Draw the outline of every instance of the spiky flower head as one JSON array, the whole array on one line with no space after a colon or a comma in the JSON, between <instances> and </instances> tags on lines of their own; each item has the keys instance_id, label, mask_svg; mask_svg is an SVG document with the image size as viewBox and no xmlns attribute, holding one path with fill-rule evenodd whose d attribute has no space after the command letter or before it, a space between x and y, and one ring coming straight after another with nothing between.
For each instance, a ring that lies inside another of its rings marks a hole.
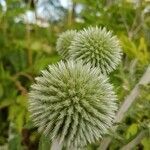
<instances>
[{"instance_id":1,"label":"spiky flower head","mask_svg":"<svg viewBox=\"0 0 150 150\"><path fill-rule=\"evenodd\" d=\"M65 32L60 35L57 41L56 48L56 50L60 56L64 59L67 59L69 54L68 54L70 43L71 45L71 42L76 34L76 31L74 30L69 30Z\"/></svg>"},{"instance_id":2,"label":"spiky flower head","mask_svg":"<svg viewBox=\"0 0 150 150\"><path fill-rule=\"evenodd\" d=\"M80 62L75 63L72 61L67 61L66 63L62 62L62 61L55 65L50 65L47 70L43 70L41 76L36 78L36 83L32 85L31 91L29 95L29 111L31 112L31 116L34 123L38 128L40 132L42 132L51 139L59 139L59 142L64 144L68 149L74 148L81 147L89 143L95 142L97 140L105 133L107 132L112 123L117 108L116 103L116 96L113 90L112 85L108 83L108 79L104 76L99 74L99 70L96 68L91 68L89 64L84 65Z\"/></svg>"},{"instance_id":3,"label":"spiky flower head","mask_svg":"<svg viewBox=\"0 0 150 150\"><path fill-rule=\"evenodd\" d=\"M92 66L94 66L99 67L101 72L107 74L114 70L119 63L121 59L121 49L117 37L112 35L112 32L106 30L106 28L90 27L88 28L83 30L77 33L71 44L69 49L70 55L71 58L78 61L79 60L83 60L83 61L85 64L89 62L90 62Z\"/></svg>"}]
</instances>

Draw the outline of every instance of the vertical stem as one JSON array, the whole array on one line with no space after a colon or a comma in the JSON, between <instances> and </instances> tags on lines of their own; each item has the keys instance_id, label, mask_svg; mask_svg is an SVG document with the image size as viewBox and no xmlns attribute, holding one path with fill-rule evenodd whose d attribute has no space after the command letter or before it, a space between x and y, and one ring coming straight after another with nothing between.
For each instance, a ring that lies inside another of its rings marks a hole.
<instances>
[{"instance_id":1,"label":"vertical stem","mask_svg":"<svg viewBox=\"0 0 150 150\"><path fill-rule=\"evenodd\" d=\"M62 144L59 143L57 139L56 139L54 140L53 140L51 148L51 150L61 150L62 148Z\"/></svg>"},{"instance_id":2,"label":"vertical stem","mask_svg":"<svg viewBox=\"0 0 150 150\"><path fill-rule=\"evenodd\" d=\"M28 22L26 24L26 44L28 59L28 65L31 66L32 64L32 52L30 48L30 26ZM30 8L31 0L29 0L28 4L27 5L28 10Z\"/></svg>"},{"instance_id":3,"label":"vertical stem","mask_svg":"<svg viewBox=\"0 0 150 150\"><path fill-rule=\"evenodd\" d=\"M30 48L30 27L28 23L27 22L26 29L26 44L27 48L28 62L29 66L33 65L32 64L32 52Z\"/></svg>"},{"instance_id":4,"label":"vertical stem","mask_svg":"<svg viewBox=\"0 0 150 150\"><path fill-rule=\"evenodd\" d=\"M73 24L75 16L75 11L76 3L73 1L71 1L70 5L69 3L68 14L68 25L69 27Z\"/></svg>"}]
</instances>

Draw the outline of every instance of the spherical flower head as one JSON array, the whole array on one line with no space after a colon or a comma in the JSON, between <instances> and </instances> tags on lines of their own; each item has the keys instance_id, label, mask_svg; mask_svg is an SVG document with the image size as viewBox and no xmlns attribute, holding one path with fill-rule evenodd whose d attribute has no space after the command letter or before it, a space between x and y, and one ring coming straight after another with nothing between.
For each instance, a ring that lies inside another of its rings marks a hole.
<instances>
[{"instance_id":1,"label":"spherical flower head","mask_svg":"<svg viewBox=\"0 0 150 150\"><path fill-rule=\"evenodd\" d=\"M69 54L68 54L70 43L71 45L71 42L76 34L76 31L74 30L69 30L65 32L60 35L57 41L56 48L56 50L60 56L64 59L67 59Z\"/></svg>"},{"instance_id":2,"label":"spherical flower head","mask_svg":"<svg viewBox=\"0 0 150 150\"><path fill-rule=\"evenodd\" d=\"M73 40L69 48L70 57L75 60L83 60L83 61L85 64L89 62L93 66L98 67L102 73L107 74L114 70L121 60L121 56L122 54L118 39L117 38L117 37L112 35L112 32L106 30L106 28L90 27L87 29L85 29L79 32L78 33Z\"/></svg>"},{"instance_id":3,"label":"spherical flower head","mask_svg":"<svg viewBox=\"0 0 150 150\"><path fill-rule=\"evenodd\" d=\"M96 68L91 68L91 64L87 64L83 66L82 62L75 63L72 61L67 61L66 63L62 62L62 61L55 65L50 65L47 70L43 70L41 76L36 78L36 83L32 85L31 90L29 94L29 110L31 114L31 117L34 123L38 128L40 132L42 132L51 139L58 139L59 142L64 144L68 149L82 147L89 143L92 143L101 138L103 134L107 133L108 130L112 124L117 109L116 100L116 96L113 90L112 85L108 83L108 78L99 73L99 70Z\"/></svg>"}]
</instances>

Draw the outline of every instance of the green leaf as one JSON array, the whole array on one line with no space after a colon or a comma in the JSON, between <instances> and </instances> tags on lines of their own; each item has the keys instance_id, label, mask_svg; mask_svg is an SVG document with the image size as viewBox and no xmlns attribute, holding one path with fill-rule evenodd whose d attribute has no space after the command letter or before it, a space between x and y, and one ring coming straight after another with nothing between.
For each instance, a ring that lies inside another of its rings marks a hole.
<instances>
[{"instance_id":1,"label":"green leaf","mask_svg":"<svg viewBox=\"0 0 150 150\"><path fill-rule=\"evenodd\" d=\"M19 96L18 96L16 101L17 103L25 108L27 107L27 96L21 95Z\"/></svg>"},{"instance_id":2,"label":"green leaf","mask_svg":"<svg viewBox=\"0 0 150 150\"><path fill-rule=\"evenodd\" d=\"M130 40L127 36L123 35L120 37L120 38L124 52L126 53L128 57L133 58L137 57L138 54L137 49L137 48L134 42Z\"/></svg>"},{"instance_id":3,"label":"green leaf","mask_svg":"<svg viewBox=\"0 0 150 150\"><path fill-rule=\"evenodd\" d=\"M7 107L13 104L15 102L11 99L2 99L4 100L0 101L0 109Z\"/></svg>"},{"instance_id":4,"label":"green leaf","mask_svg":"<svg viewBox=\"0 0 150 150\"><path fill-rule=\"evenodd\" d=\"M130 125L127 131L126 138L128 139L132 136L136 134L138 130L138 124L133 123L131 126Z\"/></svg>"},{"instance_id":5,"label":"green leaf","mask_svg":"<svg viewBox=\"0 0 150 150\"><path fill-rule=\"evenodd\" d=\"M51 144L49 140L49 138L48 138L43 135L41 135L39 146L39 149L37 150L50 150Z\"/></svg>"},{"instance_id":6,"label":"green leaf","mask_svg":"<svg viewBox=\"0 0 150 150\"><path fill-rule=\"evenodd\" d=\"M13 122L14 123L16 128L18 131L19 132L21 132L23 126L25 121L26 111L27 110L23 107L19 105L14 105L16 104L12 105L9 107L9 120Z\"/></svg>"},{"instance_id":7,"label":"green leaf","mask_svg":"<svg viewBox=\"0 0 150 150\"><path fill-rule=\"evenodd\" d=\"M3 95L3 93L4 93L2 84L0 84L0 99Z\"/></svg>"},{"instance_id":8,"label":"green leaf","mask_svg":"<svg viewBox=\"0 0 150 150\"><path fill-rule=\"evenodd\" d=\"M8 145L8 150L22 150L21 141L21 134L17 132L17 130L15 128L15 124L12 122L10 122L9 126L9 130Z\"/></svg>"},{"instance_id":9,"label":"green leaf","mask_svg":"<svg viewBox=\"0 0 150 150\"><path fill-rule=\"evenodd\" d=\"M144 148L144 150L150 150L150 137L147 137L143 139L142 142L141 142Z\"/></svg>"},{"instance_id":10,"label":"green leaf","mask_svg":"<svg viewBox=\"0 0 150 150\"><path fill-rule=\"evenodd\" d=\"M16 135L13 137L14 138L9 141L9 146L8 150L22 150L21 145L21 136L20 135Z\"/></svg>"},{"instance_id":11,"label":"green leaf","mask_svg":"<svg viewBox=\"0 0 150 150\"><path fill-rule=\"evenodd\" d=\"M19 132L21 133L22 127L23 129L24 122L25 110L23 108L18 114L16 117L16 121L15 119L16 126Z\"/></svg>"},{"instance_id":12,"label":"green leaf","mask_svg":"<svg viewBox=\"0 0 150 150\"><path fill-rule=\"evenodd\" d=\"M150 56L148 52L146 43L144 38L142 37L141 36L138 48L138 57L141 62L145 64L147 64Z\"/></svg>"}]
</instances>

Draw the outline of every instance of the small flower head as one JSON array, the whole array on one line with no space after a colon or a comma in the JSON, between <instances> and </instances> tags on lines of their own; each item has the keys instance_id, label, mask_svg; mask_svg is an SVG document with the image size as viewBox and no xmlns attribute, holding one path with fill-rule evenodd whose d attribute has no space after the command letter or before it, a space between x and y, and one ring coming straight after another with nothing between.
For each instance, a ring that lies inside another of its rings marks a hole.
<instances>
[{"instance_id":1,"label":"small flower head","mask_svg":"<svg viewBox=\"0 0 150 150\"><path fill-rule=\"evenodd\" d=\"M36 83L32 85L31 90L29 96L29 111L31 112L31 116L34 123L38 128L42 132L51 139L59 139L59 142L62 143L69 149L85 146L88 143L92 143L101 138L103 134L107 132L113 121L117 107L116 102L116 96L113 90L112 85L108 83L108 78L100 74L98 68L91 68L91 65L87 64L83 66L82 62L75 63L72 61L67 61L66 63L62 62L62 61L55 65L50 65L47 70L42 70L42 75L36 78Z\"/></svg>"},{"instance_id":2,"label":"small flower head","mask_svg":"<svg viewBox=\"0 0 150 150\"><path fill-rule=\"evenodd\" d=\"M78 33L73 40L71 44L69 49L70 57L75 60L83 60L83 61L85 64L89 62L93 66L98 67L102 73L106 73L107 74L114 70L119 63L121 59L121 54L122 54L118 39L117 38L117 37L112 35L112 32L106 30L106 28L90 27L87 29L85 29L79 32Z\"/></svg>"},{"instance_id":3,"label":"small flower head","mask_svg":"<svg viewBox=\"0 0 150 150\"><path fill-rule=\"evenodd\" d=\"M71 30L67 31L63 33L59 36L58 41L57 39L56 49L58 53L63 59L67 59L69 54L68 53L69 47L71 43L71 42L76 34L76 31L74 30Z\"/></svg>"}]
</instances>

